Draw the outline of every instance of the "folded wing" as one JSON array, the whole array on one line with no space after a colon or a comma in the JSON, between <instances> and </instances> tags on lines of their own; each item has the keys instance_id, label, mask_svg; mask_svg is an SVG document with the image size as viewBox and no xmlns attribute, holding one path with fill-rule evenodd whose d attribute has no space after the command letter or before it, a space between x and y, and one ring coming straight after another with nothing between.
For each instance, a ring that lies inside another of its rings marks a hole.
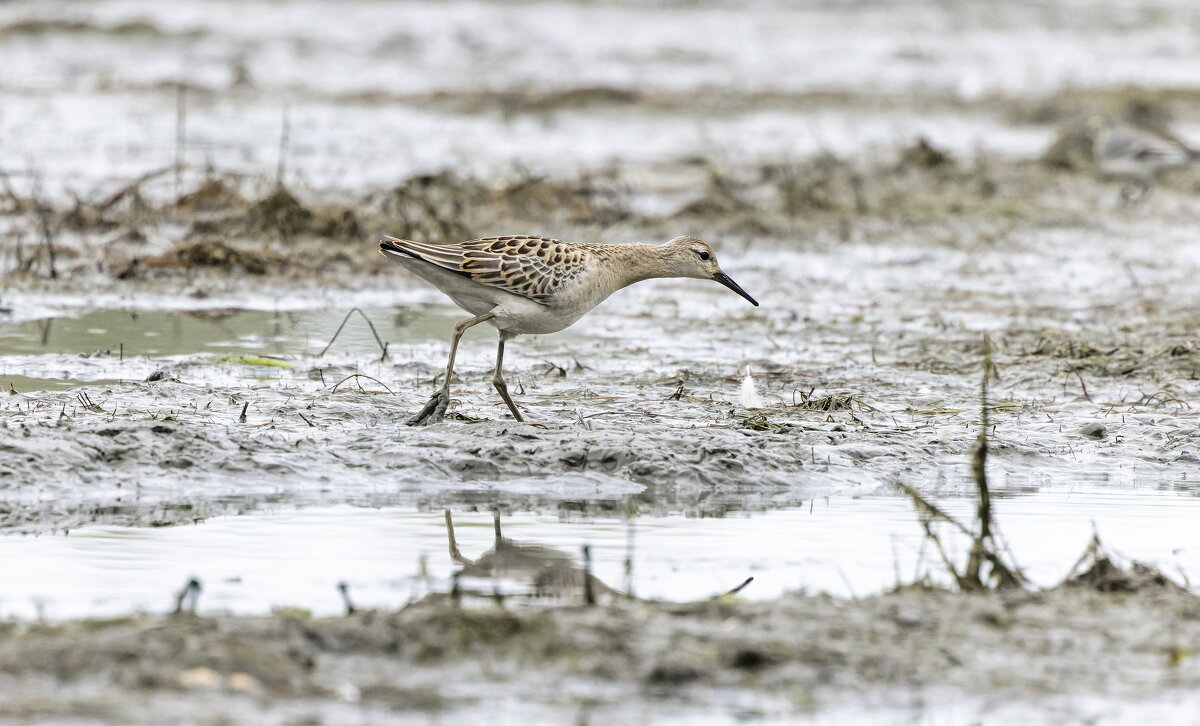
<instances>
[{"instance_id":1,"label":"folded wing","mask_svg":"<svg viewBox=\"0 0 1200 726\"><path fill-rule=\"evenodd\" d=\"M588 254L574 245L550 238L525 236L504 236L478 239L457 244L441 245L385 237L380 246L384 253L415 258L469 278L476 282L544 303L585 270Z\"/></svg>"}]
</instances>

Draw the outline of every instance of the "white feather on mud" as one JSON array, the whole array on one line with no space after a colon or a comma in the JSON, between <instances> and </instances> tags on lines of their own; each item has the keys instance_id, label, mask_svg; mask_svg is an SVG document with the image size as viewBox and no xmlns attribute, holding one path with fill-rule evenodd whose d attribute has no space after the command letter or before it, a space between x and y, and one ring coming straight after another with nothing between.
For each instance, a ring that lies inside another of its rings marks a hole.
<instances>
[{"instance_id":1,"label":"white feather on mud","mask_svg":"<svg viewBox=\"0 0 1200 726\"><path fill-rule=\"evenodd\" d=\"M757 390L748 366L739 393L739 403L743 408L750 409L760 409L765 407L763 400Z\"/></svg>"}]
</instances>

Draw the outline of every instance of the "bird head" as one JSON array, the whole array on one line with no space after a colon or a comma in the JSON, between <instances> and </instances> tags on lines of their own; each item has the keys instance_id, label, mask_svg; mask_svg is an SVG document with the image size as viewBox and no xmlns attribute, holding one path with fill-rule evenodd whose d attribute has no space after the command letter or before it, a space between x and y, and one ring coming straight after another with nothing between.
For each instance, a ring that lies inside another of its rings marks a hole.
<instances>
[{"instance_id":1,"label":"bird head","mask_svg":"<svg viewBox=\"0 0 1200 726\"><path fill-rule=\"evenodd\" d=\"M725 273L721 270L712 247L698 238L690 236L681 236L673 239L664 245L666 256L670 263L674 276L716 281L743 297L755 306L760 304Z\"/></svg>"}]
</instances>

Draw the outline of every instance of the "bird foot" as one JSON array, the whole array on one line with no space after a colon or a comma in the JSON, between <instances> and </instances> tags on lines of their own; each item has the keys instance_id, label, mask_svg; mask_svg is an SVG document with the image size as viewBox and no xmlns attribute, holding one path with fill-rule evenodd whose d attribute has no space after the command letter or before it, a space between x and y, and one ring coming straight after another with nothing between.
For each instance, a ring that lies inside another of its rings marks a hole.
<instances>
[{"instance_id":1,"label":"bird foot","mask_svg":"<svg viewBox=\"0 0 1200 726\"><path fill-rule=\"evenodd\" d=\"M519 423L533 423L539 420L535 416L531 417L527 412L523 414L520 410L509 409L513 417L511 420L514 420ZM503 421L508 419L501 413L499 420Z\"/></svg>"},{"instance_id":2,"label":"bird foot","mask_svg":"<svg viewBox=\"0 0 1200 726\"><path fill-rule=\"evenodd\" d=\"M434 396L433 395L419 412L404 423L409 426L423 426L442 422L446 413L450 399L447 389L440 389Z\"/></svg>"}]
</instances>

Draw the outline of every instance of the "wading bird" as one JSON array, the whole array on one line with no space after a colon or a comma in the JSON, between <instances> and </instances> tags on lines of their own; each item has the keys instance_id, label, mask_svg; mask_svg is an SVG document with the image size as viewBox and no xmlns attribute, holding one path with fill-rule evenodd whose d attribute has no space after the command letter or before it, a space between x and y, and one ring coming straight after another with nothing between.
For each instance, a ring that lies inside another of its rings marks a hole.
<instances>
[{"instance_id":1,"label":"wading bird","mask_svg":"<svg viewBox=\"0 0 1200 726\"><path fill-rule=\"evenodd\" d=\"M420 412L407 421L409 426L441 422L449 402L449 387L460 337L469 328L485 321L499 330L499 339L492 383L517 421L524 420L509 395L502 373L505 341L519 334L549 334L565 329L617 290L645 279L678 277L718 281L756 306L758 302L721 270L711 246L692 236L681 236L661 245L639 244L576 244L543 237L502 236L451 244L428 244L386 237L380 243L381 252L445 293L460 307L476 316L455 325L443 384Z\"/></svg>"},{"instance_id":2,"label":"wading bird","mask_svg":"<svg viewBox=\"0 0 1200 726\"><path fill-rule=\"evenodd\" d=\"M1200 153L1186 145L1183 141L1166 131L1136 125L1101 116L1090 118L1088 124L1092 137L1092 159L1102 174L1131 182L1121 193L1125 201L1136 201L1145 196L1152 184L1166 170L1185 167L1200 157Z\"/></svg>"}]
</instances>

